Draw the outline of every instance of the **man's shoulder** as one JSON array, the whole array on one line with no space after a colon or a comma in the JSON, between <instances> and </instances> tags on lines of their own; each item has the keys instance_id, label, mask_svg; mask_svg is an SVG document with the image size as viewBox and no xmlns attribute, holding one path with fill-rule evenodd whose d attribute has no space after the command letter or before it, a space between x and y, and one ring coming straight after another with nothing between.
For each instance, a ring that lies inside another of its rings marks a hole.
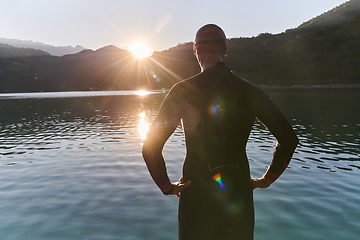
<instances>
[{"instance_id":1,"label":"man's shoulder","mask_svg":"<svg viewBox=\"0 0 360 240\"><path fill-rule=\"evenodd\" d=\"M174 93L180 92L195 91L199 91L199 89L203 89L211 87L216 88L217 87L227 89L231 92L242 92L245 90L250 94L264 94L263 90L258 86L250 81L236 74L230 69L226 67L221 67L215 66L191 77L183 80L174 84L171 90Z\"/></svg>"},{"instance_id":2,"label":"man's shoulder","mask_svg":"<svg viewBox=\"0 0 360 240\"><path fill-rule=\"evenodd\" d=\"M183 85L192 84L198 80L202 78L203 72L201 72L193 76L180 81L181 82L179 82L175 85Z\"/></svg>"},{"instance_id":3,"label":"man's shoulder","mask_svg":"<svg viewBox=\"0 0 360 240\"><path fill-rule=\"evenodd\" d=\"M191 77L180 81L176 83L172 86L171 91L177 92L179 91L183 91L193 85L197 83L201 78L202 73L200 73Z\"/></svg>"}]
</instances>

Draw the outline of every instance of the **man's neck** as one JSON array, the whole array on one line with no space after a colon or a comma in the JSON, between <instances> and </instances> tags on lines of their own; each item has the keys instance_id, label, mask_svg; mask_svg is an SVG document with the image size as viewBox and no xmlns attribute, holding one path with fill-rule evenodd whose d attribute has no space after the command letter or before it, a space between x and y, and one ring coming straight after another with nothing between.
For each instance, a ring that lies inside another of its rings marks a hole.
<instances>
[{"instance_id":1,"label":"man's neck","mask_svg":"<svg viewBox=\"0 0 360 240\"><path fill-rule=\"evenodd\" d=\"M217 62L223 62L224 58L223 56L219 55L207 54L209 55L202 55L198 56L199 65L200 65L202 71L206 70L207 68L215 66Z\"/></svg>"},{"instance_id":2,"label":"man's neck","mask_svg":"<svg viewBox=\"0 0 360 240\"><path fill-rule=\"evenodd\" d=\"M216 60L218 61L213 61L201 62L201 67L202 71L206 70L208 68L213 67L217 64L215 63L222 62L222 60Z\"/></svg>"}]
</instances>

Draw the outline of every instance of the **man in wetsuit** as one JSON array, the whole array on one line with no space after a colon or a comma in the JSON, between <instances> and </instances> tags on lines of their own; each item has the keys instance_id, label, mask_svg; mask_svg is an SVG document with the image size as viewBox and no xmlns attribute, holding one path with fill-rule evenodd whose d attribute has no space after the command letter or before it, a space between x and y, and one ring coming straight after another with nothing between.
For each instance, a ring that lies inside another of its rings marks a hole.
<instances>
[{"instance_id":1,"label":"man in wetsuit","mask_svg":"<svg viewBox=\"0 0 360 240\"><path fill-rule=\"evenodd\" d=\"M202 70L198 75L174 85L163 102L156 118L151 126L143 146L143 156L153 180L165 195L175 195L180 196L179 207L179 240L244 239L253 239L254 222L253 189L268 187L279 177L286 168L298 143L298 139L291 126L281 112L261 89L255 85L237 76L228 68L224 65L223 60L227 53L225 35L221 28L213 24L208 24L198 30L194 43L194 52ZM266 173L260 178L251 178L248 161L246 154L246 144L255 118L262 122L277 140L272 161ZM168 177L162 153L163 146L181 121L186 143L186 156L183 166L183 175L178 182L172 183Z\"/></svg>"}]
</instances>

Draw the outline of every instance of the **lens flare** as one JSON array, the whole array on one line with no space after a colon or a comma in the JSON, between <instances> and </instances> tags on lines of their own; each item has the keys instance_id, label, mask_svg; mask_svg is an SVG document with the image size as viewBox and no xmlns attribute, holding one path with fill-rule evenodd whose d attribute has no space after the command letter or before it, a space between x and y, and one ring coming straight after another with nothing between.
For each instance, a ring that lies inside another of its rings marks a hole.
<instances>
[{"instance_id":1,"label":"lens flare","mask_svg":"<svg viewBox=\"0 0 360 240\"><path fill-rule=\"evenodd\" d=\"M215 104L212 104L208 106L208 111L210 114L214 116L218 115L219 111L219 106Z\"/></svg>"},{"instance_id":2,"label":"lens flare","mask_svg":"<svg viewBox=\"0 0 360 240\"><path fill-rule=\"evenodd\" d=\"M234 202L229 202L225 209L224 210L230 215L236 215L242 212L244 207L244 200L243 198L239 198L233 201Z\"/></svg>"},{"instance_id":3,"label":"lens flare","mask_svg":"<svg viewBox=\"0 0 360 240\"><path fill-rule=\"evenodd\" d=\"M242 212L244 207L244 197L242 194L238 194L234 195L237 190L232 187L232 185L231 180L229 183L229 179L226 178L222 179L222 177L220 173L217 174L213 176L213 178L220 186L221 187L220 191L217 191L217 196L223 200L223 209L227 214L232 215L236 215ZM223 179L226 182L226 187L224 186Z\"/></svg>"},{"instance_id":4,"label":"lens flare","mask_svg":"<svg viewBox=\"0 0 360 240\"><path fill-rule=\"evenodd\" d=\"M156 21L155 32L158 33L169 23L173 16L170 14L165 14L158 18L157 23Z\"/></svg>"},{"instance_id":5,"label":"lens flare","mask_svg":"<svg viewBox=\"0 0 360 240\"><path fill-rule=\"evenodd\" d=\"M223 189L224 186L221 179L221 175L219 174L217 174L213 176L213 178Z\"/></svg>"}]
</instances>

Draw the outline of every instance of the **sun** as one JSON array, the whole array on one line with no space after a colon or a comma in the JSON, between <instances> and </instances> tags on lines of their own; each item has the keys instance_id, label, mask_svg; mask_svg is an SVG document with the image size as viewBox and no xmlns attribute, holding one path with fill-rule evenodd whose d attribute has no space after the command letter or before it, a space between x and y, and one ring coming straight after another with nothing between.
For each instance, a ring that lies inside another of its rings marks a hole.
<instances>
[{"instance_id":1,"label":"sun","mask_svg":"<svg viewBox=\"0 0 360 240\"><path fill-rule=\"evenodd\" d=\"M150 50L146 43L142 42L137 42L131 45L130 51L138 58L142 58L150 56L151 54Z\"/></svg>"},{"instance_id":2,"label":"sun","mask_svg":"<svg viewBox=\"0 0 360 240\"><path fill-rule=\"evenodd\" d=\"M147 95L150 93L146 91L140 90L141 91L136 91L135 94L138 95L142 96Z\"/></svg>"}]
</instances>

